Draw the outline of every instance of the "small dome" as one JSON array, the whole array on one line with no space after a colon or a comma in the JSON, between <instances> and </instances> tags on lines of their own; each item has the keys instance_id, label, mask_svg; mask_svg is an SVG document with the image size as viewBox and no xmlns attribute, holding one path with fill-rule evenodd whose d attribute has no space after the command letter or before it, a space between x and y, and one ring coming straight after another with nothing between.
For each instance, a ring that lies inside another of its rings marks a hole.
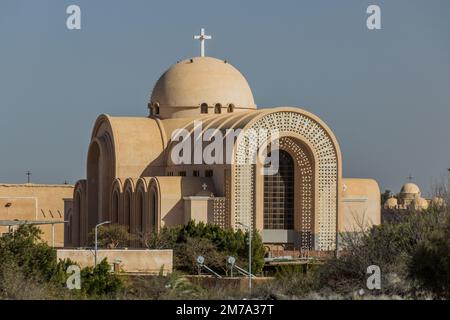
<instances>
[{"instance_id":1,"label":"small dome","mask_svg":"<svg viewBox=\"0 0 450 320\"><path fill-rule=\"evenodd\" d=\"M436 207L441 207L445 206L445 200L443 198L439 197L433 197L431 200L431 204Z\"/></svg>"},{"instance_id":2,"label":"small dome","mask_svg":"<svg viewBox=\"0 0 450 320\"><path fill-rule=\"evenodd\" d=\"M416 184L412 183L405 183L401 189L400 193L407 194L419 194L421 193L420 189Z\"/></svg>"},{"instance_id":3,"label":"small dome","mask_svg":"<svg viewBox=\"0 0 450 320\"><path fill-rule=\"evenodd\" d=\"M150 106L157 105L162 117L186 117L199 115L201 106L208 106L210 113L214 113L214 108L219 106L225 110L256 109L252 92L246 79L235 67L225 61L210 57L194 57L177 63L169 68L158 80L152 92Z\"/></svg>"},{"instance_id":4,"label":"small dome","mask_svg":"<svg viewBox=\"0 0 450 320\"><path fill-rule=\"evenodd\" d=\"M384 205L384 208L387 209L394 209L396 208L398 204L398 200L396 198L392 197L388 199L387 199Z\"/></svg>"},{"instance_id":5,"label":"small dome","mask_svg":"<svg viewBox=\"0 0 450 320\"><path fill-rule=\"evenodd\" d=\"M429 203L426 199L422 198L417 198L413 200L412 201L410 206L414 209L417 210L424 210L428 209L429 205Z\"/></svg>"}]
</instances>

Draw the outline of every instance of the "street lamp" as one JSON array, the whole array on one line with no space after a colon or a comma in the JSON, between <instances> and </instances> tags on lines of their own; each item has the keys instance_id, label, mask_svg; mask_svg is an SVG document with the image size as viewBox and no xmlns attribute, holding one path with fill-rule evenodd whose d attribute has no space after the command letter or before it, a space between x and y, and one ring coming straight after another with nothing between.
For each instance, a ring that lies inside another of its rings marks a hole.
<instances>
[{"instance_id":1,"label":"street lamp","mask_svg":"<svg viewBox=\"0 0 450 320\"><path fill-rule=\"evenodd\" d=\"M249 263L248 267L249 287L249 291L251 295L252 287L252 281L251 283L252 275L252 251L251 247L252 239L251 227L240 222L237 223L242 226L248 230L249 244Z\"/></svg>"},{"instance_id":2,"label":"street lamp","mask_svg":"<svg viewBox=\"0 0 450 320\"><path fill-rule=\"evenodd\" d=\"M98 227L99 227L103 225L111 223L111 221L105 221L100 223L95 226L95 265L93 266L97 266L97 259L98 241Z\"/></svg>"}]
</instances>

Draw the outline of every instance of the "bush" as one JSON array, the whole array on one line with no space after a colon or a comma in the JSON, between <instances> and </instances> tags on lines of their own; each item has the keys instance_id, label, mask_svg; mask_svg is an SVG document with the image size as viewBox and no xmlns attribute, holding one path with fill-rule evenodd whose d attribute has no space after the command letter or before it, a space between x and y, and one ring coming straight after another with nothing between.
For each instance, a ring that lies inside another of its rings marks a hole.
<instances>
[{"instance_id":1,"label":"bush","mask_svg":"<svg viewBox=\"0 0 450 320\"><path fill-rule=\"evenodd\" d=\"M322 287L328 287L339 293L346 293L366 287L367 267L371 265L380 266L382 279L382 289L377 294L397 295L414 298L427 293L422 290L424 286L418 288L412 280L416 277L413 273L417 273L425 266L424 261L425 252L424 248L425 244L430 244L430 237L433 233L440 232L448 216L447 210L434 208L421 212L407 212L399 214L393 221L381 224L364 233L343 235L346 248L338 257L331 257L317 273ZM440 264L441 268L446 266Z\"/></svg>"},{"instance_id":2,"label":"bush","mask_svg":"<svg viewBox=\"0 0 450 320\"><path fill-rule=\"evenodd\" d=\"M242 267L248 268L248 233L243 233L241 230L225 229L213 224L205 224L201 222L197 224L192 220L185 226L181 226L170 228L165 227L158 233L153 233L147 236L145 240L146 247L152 249L174 249L175 266L179 270L196 274L197 270L195 258L199 255L204 255L207 265L215 267L214 271L224 273L226 270L226 258L231 255L237 258L237 263ZM264 265L264 247L260 236L258 232L254 232L252 238L252 267L253 273L260 273Z\"/></svg>"},{"instance_id":3,"label":"bush","mask_svg":"<svg viewBox=\"0 0 450 320\"><path fill-rule=\"evenodd\" d=\"M129 233L127 226L116 224L110 224L106 225L103 225L98 228L97 241L98 239L98 246L111 249L114 249L120 246L126 246L130 241L135 240L135 236ZM95 229L89 235L90 242L93 244L95 243Z\"/></svg>"},{"instance_id":4,"label":"bush","mask_svg":"<svg viewBox=\"0 0 450 320\"><path fill-rule=\"evenodd\" d=\"M98 264L94 268L90 267L83 268L81 271L81 282L82 286L81 288L82 292L91 297L91 298L108 297L114 296L119 290L123 289L124 284L118 277L110 273L110 266L105 258Z\"/></svg>"},{"instance_id":5,"label":"bush","mask_svg":"<svg viewBox=\"0 0 450 320\"><path fill-rule=\"evenodd\" d=\"M450 218L448 220L445 227L434 231L429 238L419 243L418 247L412 256L409 266L409 273L411 278L417 282L419 287L425 290L432 292L435 297L438 298L450 299Z\"/></svg>"},{"instance_id":6,"label":"bush","mask_svg":"<svg viewBox=\"0 0 450 320\"><path fill-rule=\"evenodd\" d=\"M42 278L43 281L49 281L55 279L55 275L60 276L61 270L56 260L56 251L41 240L42 231L34 225L22 225L13 233L9 233L0 237L0 261L6 261L17 266L25 274L29 277Z\"/></svg>"}]
</instances>

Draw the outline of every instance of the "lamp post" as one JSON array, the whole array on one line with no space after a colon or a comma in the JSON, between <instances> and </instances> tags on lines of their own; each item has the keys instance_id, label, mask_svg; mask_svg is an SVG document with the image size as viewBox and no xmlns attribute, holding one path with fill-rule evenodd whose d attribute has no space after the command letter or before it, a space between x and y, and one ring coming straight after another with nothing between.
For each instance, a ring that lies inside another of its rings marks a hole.
<instances>
[{"instance_id":1,"label":"lamp post","mask_svg":"<svg viewBox=\"0 0 450 320\"><path fill-rule=\"evenodd\" d=\"M252 287L252 281L251 283L252 277L252 250L251 246L252 240L252 232L251 227L240 222L237 223L242 226L248 230L249 244L249 261L248 270L249 276L248 274L249 280L249 291L251 295Z\"/></svg>"},{"instance_id":2,"label":"lamp post","mask_svg":"<svg viewBox=\"0 0 450 320\"><path fill-rule=\"evenodd\" d=\"M98 227L102 226L103 225L111 223L111 221L105 221L100 223L95 226L95 259L94 264L95 262L94 268L97 264L97 259L98 241Z\"/></svg>"}]
</instances>

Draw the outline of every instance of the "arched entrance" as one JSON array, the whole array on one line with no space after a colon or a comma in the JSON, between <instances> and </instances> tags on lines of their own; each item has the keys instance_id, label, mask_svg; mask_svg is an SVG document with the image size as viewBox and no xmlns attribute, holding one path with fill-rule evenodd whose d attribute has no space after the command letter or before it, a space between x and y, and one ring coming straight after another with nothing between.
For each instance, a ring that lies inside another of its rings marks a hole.
<instances>
[{"instance_id":1,"label":"arched entrance","mask_svg":"<svg viewBox=\"0 0 450 320\"><path fill-rule=\"evenodd\" d=\"M286 107L282 107L270 112L261 112L252 120L243 127L243 132L236 143L234 156L235 164L232 168L231 215L233 228L241 228L240 223L250 225L262 231L263 241L270 244L273 239L272 235L281 234L280 229L264 229L264 180L258 167L251 164L256 155L253 150L263 148L265 141L254 140L255 132L260 132L265 130L278 132L280 137L279 149L287 151L294 161L294 240L298 241L297 247L304 249L321 250L334 250L336 246L336 235L339 206L341 176L341 157L338 143L331 130L317 117L303 110ZM285 240L278 237L277 241L290 242L285 231ZM269 230L277 231L270 234Z\"/></svg>"},{"instance_id":2,"label":"arched entrance","mask_svg":"<svg viewBox=\"0 0 450 320\"><path fill-rule=\"evenodd\" d=\"M264 175L263 179L264 183L263 211L263 229L262 233L264 242L268 244L280 245L285 248L309 250L313 250L314 242L313 236L314 232L314 204L315 200L314 181L314 158L308 147L298 140L291 137L286 136L279 139L278 162L278 170L276 174L270 175Z\"/></svg>"}]
</instances>

